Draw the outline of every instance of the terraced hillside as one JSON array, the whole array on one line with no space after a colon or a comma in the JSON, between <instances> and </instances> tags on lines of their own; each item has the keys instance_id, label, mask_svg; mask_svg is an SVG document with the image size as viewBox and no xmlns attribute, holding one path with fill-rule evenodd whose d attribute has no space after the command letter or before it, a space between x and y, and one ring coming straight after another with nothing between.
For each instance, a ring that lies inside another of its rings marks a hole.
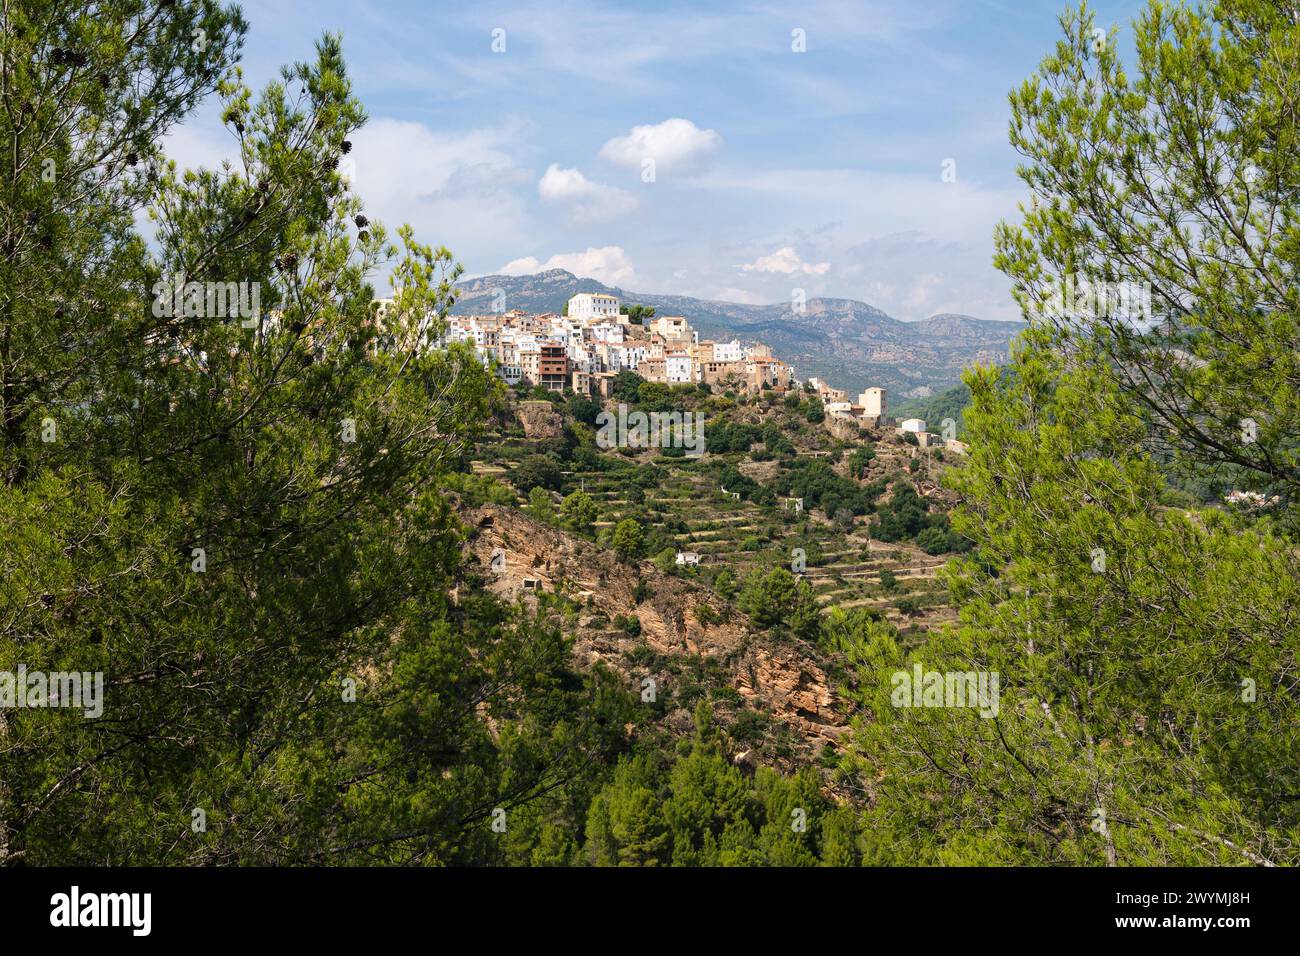
<instances>
[{"instance_id":1,"label":"terraced hillside","mask_svg":"<svg viewBox=\"0 0 1300 956\"><path fill-rule=\"evenodd\" d=\"M628 378L622 384L629 411L682 411L704 416L704 452L693 457L680 448L601 447L595 426L599 413L617 408L575 396L511 395L469 457L457 491L483 581L469 584L527 604L573 636L573 658L581 668L608 668L634 695L651 688L652 703L638 734L690 736L695 704L707 699L736 761L792 772L805 765L820 768L828 794L839 790L833 773L850 720L856 715L855 670L808 625L836 609L868 614L891 623L905 644L921 644L929 631L955 618L938 571L963 543L947 527L951 500L937 485L946 463L939 452L910 445L890 428L865 431L848 441L827 430L814 394L716 395L696 387L651 385Z\"/></svg>"},{"instance_id":2,"label":"terraced hillside","mask_svg":"<svg viewBox=\"0 0 1300 956\"><path fill-rule=\"evenodd\" d=\"M793 505L773 506L727 496L707 465L671 463L662 467L656 487L639 502L630 501L615 476L599 471L565 472L561 495L583 490L599 503L602 515L593 526L607 530L628 517L663 533L673 542L675 569L676 552L699 554L699 568L681 570L684 575L712 582L722 570L741 581L756 572L779 566L797 566L797 548L804 551L802 578L812 585L820 606L873 606L905 631L920 632L949 618L944 591L934 576L947 557L927 555L913 543L872 540L867 521L858 517L851 528L840 527L816 513L794 514ZM893 584L882 583L881 572L893 574Z\"/></svg>"},{"instance_id":3,"label":"terraced hillside","mask_svg":"<svg viewBox=\"0 0 1300 956\"><path fill-rule=\"evenodd\" d=\"M728 602L742 601L746 585L776 569L787 569L811 594L819 609L870 607L897 626L905 639L915 641L954 617L937 571L963 543L948 530L946 514L952 502L939 487L944 452L920 448L899 438L892 428L863 431L855 442L833 437L823 425L816 397L804 394L751 397L708 394L693 386L649 386L643 383L633 408L700 412L706 424L704 454L692 458L679 449L600 448L591 425L601 407L582 398L546 397L550 421L531 412L524 427L518 398L503 412L473 454L472 473L499 488L496 500L523 510L534 519L605 547L614 547L617 529L634 527L640 543L628 553L665 573L700 583Z\"/></svg>"}]
</instances>

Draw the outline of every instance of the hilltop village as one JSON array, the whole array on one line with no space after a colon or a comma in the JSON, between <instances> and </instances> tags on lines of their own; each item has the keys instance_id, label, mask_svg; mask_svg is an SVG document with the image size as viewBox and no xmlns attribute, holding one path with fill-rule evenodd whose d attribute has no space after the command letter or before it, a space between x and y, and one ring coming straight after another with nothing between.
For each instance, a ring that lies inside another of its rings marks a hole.
<instances>
[{"instance_id":1,"label":"hilltop village","mask_svg":"<svg viewBox=\"0 0 1300 956\"><path fill-rule=\"evenodd\" d=\"M790 364L773 355L769 347L761 343L721 342L702 338L684 316L654 316L654 310L632 305L625 310L617 296L581 292L569 298L562 313L533 313L517 310L489 314L448 316L446 331L433 345L440 348L452 342L467 342L510 386L572 392L599 399L610 399L617 375L630 370L646 381L673 385L702 384L755 394L765 391L783 392L798 389L815 392L823 403L826 427L834 434L853 435L863 426L877 428L896 424L888 417L886 389L870 386L853 401L848 393L814 377L801 381ZM953 436L928 433L923 420L909 419L895 425L898 431L913 433L922 447L940 444L959 452L965 449ZM375 301L380 322L392 299Z\"/></svg>"}]
</instances>

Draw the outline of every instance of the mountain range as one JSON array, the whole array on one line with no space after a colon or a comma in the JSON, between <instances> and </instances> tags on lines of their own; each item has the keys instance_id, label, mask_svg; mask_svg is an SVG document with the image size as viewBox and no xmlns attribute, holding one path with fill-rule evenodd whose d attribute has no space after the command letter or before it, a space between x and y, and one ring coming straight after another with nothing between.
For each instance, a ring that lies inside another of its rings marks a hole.
<instances>
[{"instance_id":1,"label":"mountain range","mask_svg":"<svg viewBox=\"0 0 1300 956\"><path fill-rule=\"evenodd\" d=\"M1007 361L1010 341L1027 327L1021 322L985 320L962 314L939 314L917 322L904 322L862 301L838 298L810 298L800 313L789 303L758 305L700 299L686 296L632 292L558 269L527 275L488 275L460 281L454 314L486 314L496 309L520 309L531 312L560 312L568 298L581 291L615 295L625 304L637 303L654 307L659 315L685 315L704 339L761 341L772 348L774 355L792 364L799 378L814 376L854 393L868 386L881 386L899 398L923 398L958 383L962 369L971 364L1000 364Z\"/></svg>"}]
</instances>

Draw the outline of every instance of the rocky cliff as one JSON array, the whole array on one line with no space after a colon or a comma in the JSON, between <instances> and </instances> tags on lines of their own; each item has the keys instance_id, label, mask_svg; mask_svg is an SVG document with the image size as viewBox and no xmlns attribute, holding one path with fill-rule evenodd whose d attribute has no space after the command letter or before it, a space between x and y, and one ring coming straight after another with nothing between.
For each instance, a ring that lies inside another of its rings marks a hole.
<instances>
[{"instance_id":1,"label":"rocky cliff","mask_svg":"<svg viewBox=\"0 0 1300 956\"><path fill-rule=\"evenodd\" d=\"M521 402L517 408L516 415L524 430L525 436L530 439L545 439L561 437L563 429L563 418L554 408L552 404L546 401L531 400Z\"/></svg>"},{"instance_id":2,"label":"rocky cliff","mask_svg":"<svg viewBox=\"0 0 1300 956\"><path fill-rule=\"evenodd\" d=\"M717 715L724 724L749 709L775 722L774 745L779 737L788 747L747 747L738 742L735 755L744 762L762 761L787 769L813 759L826 747L837 748L849 720L849 706L835 691L818 647L796 642L779 642L753 627L747 617L704 586L659 572L650 563L625 564L608 550L535 521L512 509L489 506L463 512L472 531L470 549L483 566L489 589L501 597L536 602L538 593L560 593L579 606L574 648L575 663L582 669L602 663L627 678L629 690L640 693L647 677L669 702L666 723L671 731L690 732L689 709L679 704L685 684L705 676L735 691L714 699ZM614 620L634 616L641 626L636 636Z\"/></svg>"}]
</instances>

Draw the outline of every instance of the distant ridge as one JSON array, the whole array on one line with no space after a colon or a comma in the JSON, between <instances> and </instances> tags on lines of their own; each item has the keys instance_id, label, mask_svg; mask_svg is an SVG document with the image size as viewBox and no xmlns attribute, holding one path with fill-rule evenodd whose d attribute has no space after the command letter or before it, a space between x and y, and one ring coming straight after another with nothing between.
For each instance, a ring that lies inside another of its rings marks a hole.
<instances>
[{"instance_id":1,"label":"distant ridge","mask_svg":"<svg viewBox=\"0 0 1300 956\"><path fill-rule=\"evenodd\" d=\"M617 296L625 302L653 306L661 314L686 316L703 337L765 341L777 356L793 365L800 378L815 376L854 392L873 384L886 387L895 398L924 397L957 384L962 368L972 364L1005 364L1011 340L1026 328L1025 323L979 319L968 315L944 313L916 322L903 322L866 303L846 298L810 298L802 315L794 312L790 304L751 305L683 296L633 292L559 269L521 276L488 275L459 282L459 297L453 313L490 313L500 291L504 296L504 308L539 312L559 312L570 297L579 292L598 292Z\"/></svg>"}]
</instances>

